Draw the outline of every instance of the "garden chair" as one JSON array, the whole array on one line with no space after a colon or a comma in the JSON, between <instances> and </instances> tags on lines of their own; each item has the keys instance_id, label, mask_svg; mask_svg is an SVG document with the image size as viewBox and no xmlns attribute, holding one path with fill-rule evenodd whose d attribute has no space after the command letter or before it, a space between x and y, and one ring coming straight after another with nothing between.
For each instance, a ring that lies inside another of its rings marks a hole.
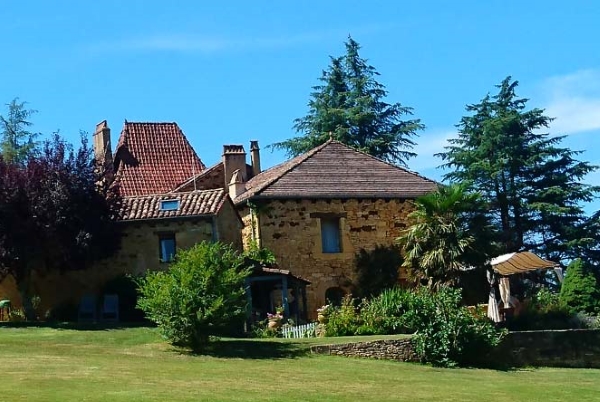
<instances>
[{"instance_id":1,"label":"garden chair","mask_svg":"<svg viewBox=\"0 0 600 402\"><path fill-rule=\"evenodd\" d=\"M90 321L95 322L96 320L96 297L93 295L84 295L81 299L79 304L78 315L78 322L86 321Z\"/></svg>"},{"instance_id":2,"label":"garden chair","mask_svg":"<svg viewBox=\"0 0 600 402\"><path fill-rule=\"evenodd\" d=\"M112 321L119 322L119 300L118 295L114 294L108 294L103 296L103 302L101 312L101 317L100 317L102 321Z\"/></svg>"}]
</instances>

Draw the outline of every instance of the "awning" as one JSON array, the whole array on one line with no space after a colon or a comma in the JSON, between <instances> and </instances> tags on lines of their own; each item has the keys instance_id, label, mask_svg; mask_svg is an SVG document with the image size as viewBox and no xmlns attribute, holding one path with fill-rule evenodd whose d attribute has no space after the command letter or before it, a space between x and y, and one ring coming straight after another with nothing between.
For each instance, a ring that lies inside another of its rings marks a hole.
<instances>
[{"instance_id":1,"label":"awning","mask_svg":"<svg viewBox=\"0 0 600 402\"><path fill-rule=\"evenodd\" d=\"M494 271L501 275L508 275L526 272L541 269L554 269L558 264L544 259L531 252L519 252L517 253L510 253L499 256L491 260L491 264Z\"/></svg>"}]
</instances>

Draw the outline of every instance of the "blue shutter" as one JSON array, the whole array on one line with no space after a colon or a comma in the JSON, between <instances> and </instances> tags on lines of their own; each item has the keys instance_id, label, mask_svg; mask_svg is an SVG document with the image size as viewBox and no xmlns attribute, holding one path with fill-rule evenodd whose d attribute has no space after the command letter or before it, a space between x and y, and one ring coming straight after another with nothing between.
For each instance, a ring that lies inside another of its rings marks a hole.
<instances>
[{"instance_id":1,"label":"blue shutter","mask_svg":"<svg viewBox=\"0 0 600 402\"><path fill-rule=\"evenodd\" d=\"M160 238L160 260L163 262L167 262L172 261L175 255L175 241L174 237L170 238Z\"/></svg>"},{"instance_id":2,"label":"blue shutter","mask_svg":"<svg viewBox=\"0 0 600 402\"><path fill-rule=\"evenodd\" d=\"M322 248L323 253L338 253L341 251L340 242L340 234L339 219L321 219L321 226Z\"/></svg>"}]
</instances>

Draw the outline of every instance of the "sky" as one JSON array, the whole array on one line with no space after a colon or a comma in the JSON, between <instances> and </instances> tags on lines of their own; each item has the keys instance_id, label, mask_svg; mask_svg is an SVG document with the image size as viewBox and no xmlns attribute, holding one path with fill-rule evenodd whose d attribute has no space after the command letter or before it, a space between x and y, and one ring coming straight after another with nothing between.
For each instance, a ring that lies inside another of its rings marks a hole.
<instances>
[{"instance_id":1,"label":"sky","mask_svg":"<svg viewBox=\"0 0 600 402\"><path fill-rule=\"evenodd\" d=\"M465 105L478 102L508 75L519 81L518 95L530 99L528 106L546 109L546 114L555 118L548 133L567 136L562 145L584 152L578 158L600 165L600 1L515 1L511 0L413 1L243 1L229 2L129 0L77 1L3 0L1 5L0 42L0 103L7 103L17 97L39 112L32 117L35 130L47 135L58 130L71 142L78 142L80 130L92 134L96 123L106 119L112 129L112 141L114 145L125 121L177 121L207 167L221 160L222 144L244 144L248 152L250 140L259 140L263 169L285 160L285 154L268 150L265 146L296 135L292 127L294 119L305 115L311 89L329 63L329 57L342 55L348 34L362 45L361 54L381 73L379 80L389 91L387 100L411 107L427 128L418 137L417 158L408 161L409 168L433 179L441 179L440 160L432 155L443 150L446 140L456 135L456 125L465 113ZM587 176L587 183L600 184L600 171ZM588 212L600 209L600 201L586 206Z\"/></svg>"}]
</instances>

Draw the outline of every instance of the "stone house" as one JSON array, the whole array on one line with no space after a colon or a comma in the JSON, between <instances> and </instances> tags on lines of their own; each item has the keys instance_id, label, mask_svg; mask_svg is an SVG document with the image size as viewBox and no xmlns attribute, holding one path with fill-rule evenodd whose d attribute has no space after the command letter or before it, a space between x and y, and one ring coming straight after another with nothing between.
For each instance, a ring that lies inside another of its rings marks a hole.
<instances>
[{"instance_id":1,"label":"stone house","mask_svg":"<svg viewBox=\"0 0 600 402\"><path fill-rule=\"evenodd\" d=\"M208 169L193 149L176 123L149 123L125 122L114 153L111 148L109 126L104 121L97 125L94 135L95 156L113 175L123 199L123 213L119 225L122 235L121 249L113 256L84 271L39 275L34 286L44 305L50 307L68 299L77 300L85 293L98 293L103 283L122 273L140 274L148 270L165 269L177 248L187 248L203 240L228 242L241 251L252 242L274 251L279 267L257 273L257 282L251 284L252 292L258 291L261 295L253 300L253 306L262 318L280 304L290 313L301 304L312 319L316 316L316 309L330 299L339 298L353 289L355 256L360 249L371 250L380 245L391 245L407 225L406 218L412 207L411 200L437 188L435 182L405 169L392 165L335 141L330 141L304 154L266 170L261 170L259 145L255 140L250 143L250 163L246 163L246 153L243 145L224 145L221 161ZM5 280L0 286L0 295L17 301L18 295L9 293L10 284ZM299 284L311 284L299 294Z\"/></svg>"},{"instance_id":2,"label":"stone house","mask_svg":"<svg viewBox=\"0 0 600 402\"><path fill-rule=\"evenodd\" d=\"M177 248L188 248L204 240L228 243L238 249L242 248L241 238L242 220L223 186L174 193L173 190L198 173L206 170L205 166L197 155L176 123L145 123L125 122L114 153L111 148L110 129L105 120L97 125L93 139L96 159L111 173L123 199L122 215L118 223L121 239L121 247L114 255L84 270L61 273L53 272L33 271L32 292L41 297L42 311L68 302L75 303L85 294L99 294L103 285L109 280L122 274L140 274L148 270L166 269ZM0 298L10 298L14 305L20 305L20 297L11 276L0 282Z\"/></svg>"},{"instance_id":3,"label":"stone house","mask_svg":"<svg viewBox=\"0 0 600 402\"><path fill-rule=\"evenodd\" d=\"M354 268L356 254L361 248L369 251L380 245L388 246L394 244L395 240L407 226L407 215L412 209L412 200L436 189L437 183L415 173L355 150L339 142L332 140L302 155L260 173L260 158L256 142L251 145L252 161L256 175L247 180L243 175L233 174L229 182L229 193L244 222L243 239L246 245L251 240L273 251L277 258L279 266L311 282L307 290L308 316L315 317L318 306L351 291L355 276ZM246 161L239 160L240 167Z\"/></svg>"}]
</instances>

